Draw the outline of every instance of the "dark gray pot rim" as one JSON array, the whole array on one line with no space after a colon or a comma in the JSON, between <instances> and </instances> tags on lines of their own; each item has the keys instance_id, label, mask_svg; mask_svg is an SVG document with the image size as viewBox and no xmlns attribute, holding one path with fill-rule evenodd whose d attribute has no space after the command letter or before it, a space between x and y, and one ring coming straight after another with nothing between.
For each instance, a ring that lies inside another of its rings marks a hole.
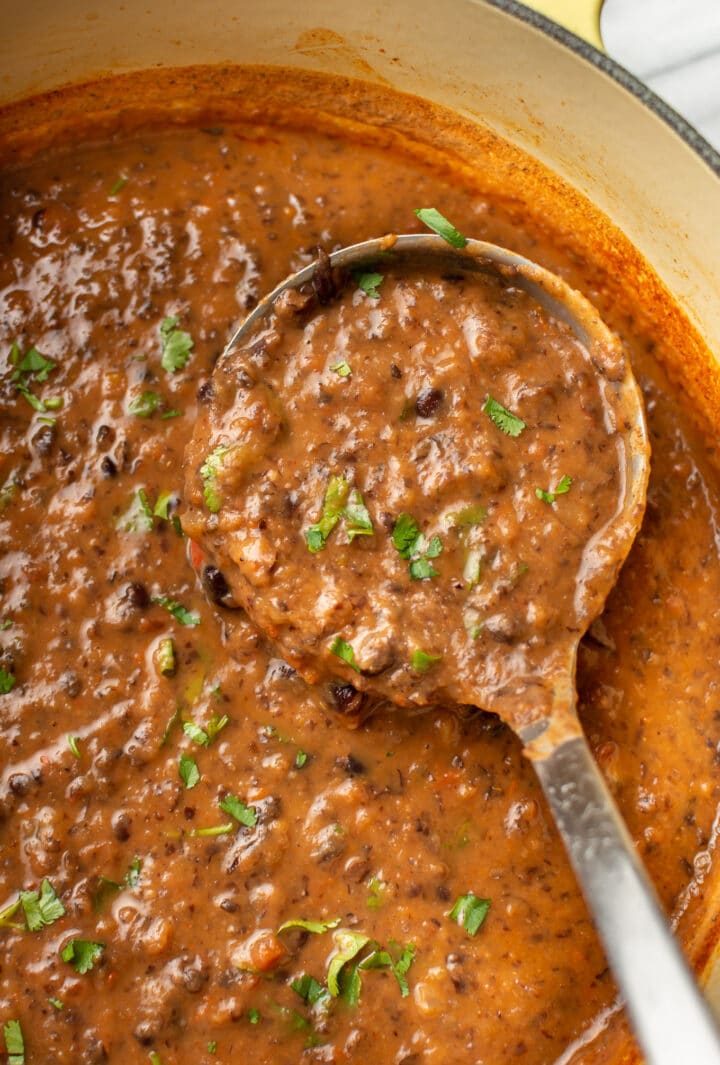
<instances>
[{"instance_id":1,"label":"dark gray pot rim","mask_svg":"<svg viewBox=\"0 0 720 1065\"><path fill-rule=\"evenodd\" d=\"M618 63L587 42L545 16L513 0L485 0L485 2L538 29L562 45L568 48L611 77L672 128L705 163L720 177L720 153L685 119L643 83Z\"/></svg>"}]
</instances>

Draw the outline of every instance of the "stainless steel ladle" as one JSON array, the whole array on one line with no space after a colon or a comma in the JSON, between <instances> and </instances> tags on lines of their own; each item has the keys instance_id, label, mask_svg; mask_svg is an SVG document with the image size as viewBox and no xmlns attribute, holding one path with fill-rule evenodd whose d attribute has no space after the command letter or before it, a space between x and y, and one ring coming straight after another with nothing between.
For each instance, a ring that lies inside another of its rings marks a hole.
<instances>
[{"instance_id":1,"label":"stainless steel ladle","mask_svg":"<svg viewBox=\"0 0 720 1065\"><path fill-rule=\"evenodd\" d=\"M710 1010L668 926L651 883L637 857L632 840L592 756L575 712L575 668L579 634L568 658L566 675L555 689L552 713L525 726L505 717L523 743L526 755L531 759L589 905L640 1044L650 1065L720 1065L720 1034ZM590 304L555 275L509 250L471 239L460 250L431 235L401 235L375 239L336 251L330 257L331 267L365 271L384 262L438 255L453 269L486 269L489 262L512 275L512 280L570 326L584 345L605 353L613 366L597 366L615 390L621 411L618 428L625 442L625 479L623 503L613 519L591 544L582 581L595 608L588 621L600 612L642 522L649 471L649 448L641 394L617 341ZM314 280L316 262L284 280L255 308L231 338L226 351L237 348L285 290L299 288Z\"/></svg>"}]
</instances>

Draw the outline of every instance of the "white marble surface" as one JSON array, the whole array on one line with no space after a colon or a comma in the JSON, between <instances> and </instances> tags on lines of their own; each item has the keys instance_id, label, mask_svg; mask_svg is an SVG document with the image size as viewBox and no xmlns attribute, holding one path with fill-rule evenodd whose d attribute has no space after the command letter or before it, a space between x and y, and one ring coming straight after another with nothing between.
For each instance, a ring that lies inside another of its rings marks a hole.
<instances>
[{"instance_id":1,"label":"white marble surface","mask_svg":"<svg viewBox=\"0 0 720 1065\"><path fill-rule=\"evenodd\" d=\"M720 0L606 0L602 13L601 30L607 53L647 84L702 133L720 151Z\"/></svg>"}]
</instances>

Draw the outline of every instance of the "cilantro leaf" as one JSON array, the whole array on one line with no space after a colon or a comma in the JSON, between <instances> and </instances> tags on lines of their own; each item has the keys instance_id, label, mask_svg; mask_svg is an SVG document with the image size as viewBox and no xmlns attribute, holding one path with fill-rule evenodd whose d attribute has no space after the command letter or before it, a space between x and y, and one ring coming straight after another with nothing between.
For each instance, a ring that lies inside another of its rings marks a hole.
<instances>
[{"instance_id":1,"label":"cilantro leaf","mask_svg":"<svg viewBox=\"0 0 720 1065\"><path fill-rule=\"evenodd\" d=\"M384 279L384 275L379 273L371 272L367 273L360 273L355 275L355 279L357 286L371 298L376 299L380 299L379 287Z\"/></svg>"},{"instance_id":2,"label":"cilantro leaf","mask_svg":"<svg viewBox=\"0 0 720 1065\"><path fill-rule=\"evenodd\" d=\"M139 489L134 495L128 509L116 520L116 529L133 534L146 533L152 531L154 524L152 511L144 489Z\"/></svg>"},{"instance_id":3,"label":"cilantro leaf","mask_svg":"<svg viewBox=\"0 0 720 1065\"><path fill-rule=\"evenodd\" d=\"M374 529L372 521L361 495L357 489L353 489L350 494L349 499L344 511L348 537L352 541L357 535L374 535Z\"/></svg>"},{"instance_id":4,"label":"cilantro leaf","mask_svg":"<svg viewBox=\"0 0 720 1065\"><path fill-rule=\"evenodd\" d=\"M69 749L74 757L79 760L81 757L81 753L79 745L79 739L77 736L69 734L67 737Z\"/></svg>"},{"instance_id":5,"label":"cilantro leaf","mask_svg":"<svg viewBox=\"0 0 720 1065\"><path fill-rule=\"evenodd\" d=\"M352 369L345 359L330 366L330 371L335 373L339 376L345 378L351 376L352 373Z\"/></svg>"},{"instance_id":6,"label":"cilantro leaf","mask_svg":"<svg viewBox=\"0 0 720 1065\"><path fill-rule=\"evenodd\" d=\"M187 332L177 328L179 319L176 315L164 319L160 326L161 344L162 351L161 366L168 372L176 372L184 368L191 354L193 347L193 340Z\"/></svg>"},{"instance_id":7,"label":"cilantro leaf","mask_svg":"<svg viewBox=\"0 0 720 1065\"><path fill-rule=\"evenodd\" d=\"M357 664L355 658L354 651L350 644L346 643L341 637L337 636L330 647L330 652L344 661L356 672L360 675L361 669Z\"/></svg>"},{"instance_id":8,"label":"cilantro leaf","mask_svg":"<svg viewBox=\"0 0 720 1065\"><path fill-rule=\"evenodd\" d=\"M20 895L20 900L24 913L28 929L32 932L38 931L53 923L65 914L65 909L49 881L46 879L42 882L40 891L23 891Z\"/></svg>"},{"instance_id":9,"label":"cilantro leaf","mask_svg":"<svg viewBox=\"0 0 720 1065\"><path fill-rule=\"evenodd\" d=\"M257 823L257 815L255 807L251 806L247 806L233 795L228 793L218 804L220 808L246 827L254 827Z\"/></svg>"},{"instance_id":10,"label":"cilantro leaf","mask_svg":"<svg viewBox=\"0 0 720 1065\"><path fill-rule=\"evenodd\" d=\"M6 694L10 692L15 685L16 679L12 673L0 667L0 694Z\"/></svg>"},{"instance_id":11,"label":"cilantro leaf","mask_svg":"<svg viewBox=\"0 0 720 1065\"><path fill-rule=\"evenodd\" d=\"M213 513L217 513L221 508L223 500L217 483L218 473L223 463L224 458L230 449L225 446L218 446L208 455L200 469L200 476L203 482L203 494L206 507Z\"/></svg>"},{"instance_id":12,"label":"cilantro leaf","mask_svg":"<svg viewBox=\"0 0 720 1065\"><path fill-rule=\"evenodd\" d=\"M483 523L487 516L487 508L476 504L470 504L460 510L447 515L447 523L452 526L459 528L478 525Z\"/></svg>"},{"instance_id":13,"label":"cilantro leaf","mask_svg":"<svg viewBox=\"0 0 720 1065\"><path fill-rule=\"evenodd\" d=\"M312 553L316 553L324 548L329 536L341 518L349 495L349 485L343 476L333 476L329 480L324 499L322 513L320 520L309 527L305 534L307 546Z\"/></svg>"},{"instance_id":14,"label":"cilantro leaf","mask_svg":"<svg viewBox=\"0 0 720 1065\"><path fill-rule=\"evenodd\" d=\"M403 559L410 559L415 552L416 546L421 534L416 521L408 513L401 513L398 517L393 528L392 537L395 548Z\"/></svg>"},{"instance_id":15,"label":"cilantro leaf","mask_svg":"<svg viewBox=\"0 0 720 1065\"><path fill-rule=\"evenodd\" d=\"M109 196L116 196L120 192L129 179L125 176L121 175L115 182L112 186L109 191Z\"/></svg>"},{"instance_id":16,"label":"cilantro leaf","mask_svg":"<svg viewBox=\"0 0 720 1065\"><path fill-rule=\"evenodd\" d=\"M334 938L336 949L331 959L328 967L327 982L328 990L333 997L338 997L340 993L339 979L341 971L350 962L365 948L370 941L369 936L346 929L340 929L334 933Z\"/></svg>"},{"instance_id":17,"label":"cilantro leaf","mask_svg":"<svg viewBox=\"0 0 720 1065\"><path fill-rule=\"evenodd\" d=\"M298 769L302 769L306 764L308 760L309 756L306 752L299 748L295 755L294 766Z\"/></svg>"},{"instance_id":18,"label":"cilantro leaf","mask_svg":"<svg viewBox=\"0 0 720 1065\"><path fill-rule=\"evenodd\" d=\"M527 426L523 420L503 406L498 402L488 395L485 403L482 408L483 412L487 414L496 426L509 436L518 437Z\"/></svg>"},{"instance_id":19,"label":"cilantro leaf","mask_svg":"<svg viewBox=\"0 0 720 1065\"><path fill-rule=\"evenodd\" d=\"M162 396L158 393L153 391L145 391L140 395L134 397L130 402L127 409L128 414L146 418L151 416L163 402Z\"/></svg>"},{"instance_id":20,"label":"cilantro leaf","mask_svg":"<svg viewBox=\"0 0 720 1065\"><path fill-rule=\"evenodd\" d=\"M188 610L175 600L166 596L152 597L151 601L167 610L182 626L196 626L200 624L200 619L199 615Z\"/></svg>"},{"instance_id":21,"label":"cilantro leaf","mask_svg":"<svg viewBox=\"0 0 720 1065\"><path fill-rule=\"evenodd\" d=\"M411 579L417 580L428 579L439 575L439 573L426 558L421 558L410 562L409 571Z\"/></svg>"},{"instance_id":22,"label":"cilantro leaf","mask_svg":"<svg viewBox=\"0 0 720 1065\"><path fill-rule=\"evenodd\" d=\"M317 981L314 977L307 973L292 981L290 985L293 990L305 1001L311 1006L328 1003L330 999L330 995L328 989Z\"/></svg>"},{"instance_id":23,"label":"cilantro leaf","mask_svg":"<svg viewBox=\"0 0 720 1065\"><path fill-rule=\"evenodd\" d=\"M81 939L71 939L61 951L62 960L71 964L77 973L83 975L92 970L102 955L105 949L105 944Z\"/></svg>"},{"instance_id":24,"label":"cilantro leaf","mask_svg":"<svg viewBox=\"0 0 720 1065\"><path fill-rule=\"evenodd\" d=\"M444 239L448 243L456 249L461 249L466 246L467 240L441 213L434 208L423 208L413 211L421 222Z\"/></svg>"},{"instance_id":25,"label":"cilantro leaf","mask_svg":"<svg viewBox=\"0 0 720 1065\"><path fill-rule=\"evenodd\" d=\"M457 898L452 908L446 915L464 929L469 935L474 936L483 924L491 906L491 900L477 897L474 893L470 892Z\"/></svg>"},{"instance_id":26,"label":"cilantro leaf","mask_svg":"<svg viewBox=\"0 0 720 1065\"><path fill-rule=\"evenodd\" d=\"M183 731L192 741L203 747L208 747L210 743L210 738L205 730L204 730L191 721L185 721L183 724Z\"/></svg>"},{"instance_id":27,"label":"cilantro leaf","mask_svg":"<svg viewBox=\"0 0 720 1065\"><path fill-rule=\"evenodd\" d=\"M308 920L297 918L285 921L278 929L278 934L289 929L299 928L314 934L321 934L338 926L340 922L339 918L332 919L325 921Z\"/></svg>"},{"instance_id":28,"label":"cilantro leaf","mask_svg":"<svg viewBox=\"0 0 720 1065\"><path fill-rule=\"evenodd\" d=\"M17 1020L9 1020L3 1027L3 1033L6 1051L8 1055L8 1065L25 1065L25 1051L24 1040L20 1022Z\"/></svg>"},{"instance_id":29,"label":"cilantro leaf","mask_svg":"<svg viewBox=\"0 0 720 1065\"><path fill-rule=\"evenodd\" d=\"M196 761L192 756L182 753L179 760L178 770L181 781L186 789L190 790L196 786L200 780L200 773Z\"/></svg>"},{"instance_id":30,"label":"cilantro leaf","mask_svg":"<svg viewBox=\"0 0 720 1065\"><path fill-rule=\"evenodd\" d=\"M429 559L433 559L439 556L442 551L442 543L438 535L434 535L429 542L423 553L424 558Z\"/></svg>"},{"instance_id":31,"label":"cilantro leaf","mask_svg":"<svg viewBox=\"0 0 720 1065\"><path fill-rule=\"evenodd\" d=\"M14 361L15 369L10 379L17 380L24 374L33 374L37 382L44 382L52 370L56 368L55 362L39 353L35 347L31 347L19 361ZM13 349L19 359L19 349L15 343Z\"/></svg>"},{"instance_id":32,"label":"cilantro leaf","mask_svg":"<svg viewBox=\"0 0 720 1065\"><path fill-rule=\"evenodd\" d=\"M400 956L392 965L393 972L397 980L400 987L402 998L407 997L409 993L407 981L405 978L415 958L416 950L414 943L410 943L407 947L402 948ZM398 945L391 942L391 945L398 946Z\"/></svg>"},{"instance_id":33,"label":"cilantro leaf","mask_svg":"<svg viewBox=\"0 0 720 1065\"><path fill-rule=\"evenodd\" d=\"M226 726L229 722L229 718L225 715L219 716L214 714L207 723L206 728L209 740L212 742L216 737Z\"/></svg>"},{"instance_id":34,"label":"cilantro leaf","mask_svg":"<svg viewBox=\"0 0 720 1065\"><path fill-rule=\"evenodd\" d=\"M554 490L545 491L539 488L535 488L535 494L537 498L546 503L550 504L554 503L557 496L565 494L569 491L572 484L572 478L566 475L563 475Z\"/></svg>"},{"instance_id":35,"label":"cilantro leaf","mask_svg":"<svg viewBox=\"0 0 720 1065\"><path fill-rule=\"evenodd\" d=\"M260 1014L258 1010L254 1008L250 1008L248 1011L248 1019L251 1024L255 1025L259 1022L260 1018Z\"/></svg>"},{"instance_id":36,"label":"cilantro leaf","mask_svg":"<svg viewBox=\"0 0 720 1065\"><path fill-rule=\"evenodd\" d=\"M427 653L417 648L412 654L411 659L411 667L415 673L427 673L433 665L442 659L442 654L435 655Z\"/></svg>"}]
</instances>

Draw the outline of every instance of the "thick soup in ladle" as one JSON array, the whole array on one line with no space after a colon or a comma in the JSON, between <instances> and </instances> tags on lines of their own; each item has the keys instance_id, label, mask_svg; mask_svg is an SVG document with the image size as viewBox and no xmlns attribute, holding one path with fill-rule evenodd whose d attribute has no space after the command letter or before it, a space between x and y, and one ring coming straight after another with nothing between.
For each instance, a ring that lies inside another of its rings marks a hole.
<instances>
[{"instance_id":1,"label":"thick soup in ladle","mask_svg":"<svg viewBox=\"0 0 720 1065\"><path fill-rule=\"evenodd\" d=\"M715 1027L668 933L580 732L574 709L574 670L578 642L605 602L642 519L649 455L641 398L621 348L586 301L553 276L511 254L464 238L432 212L445 237L390 237L327 256L274 291L244 323L217 364L186 455L188 511L182 523L222 582L225 601L242 606L307 681L334 686L352 706L358 692L408 708L444 703L496 711L518 734L535 765L584 887L649 1061L674 1064L693 1030L692 1061L720 1063Z\"/></svg>"}]
</instances>

